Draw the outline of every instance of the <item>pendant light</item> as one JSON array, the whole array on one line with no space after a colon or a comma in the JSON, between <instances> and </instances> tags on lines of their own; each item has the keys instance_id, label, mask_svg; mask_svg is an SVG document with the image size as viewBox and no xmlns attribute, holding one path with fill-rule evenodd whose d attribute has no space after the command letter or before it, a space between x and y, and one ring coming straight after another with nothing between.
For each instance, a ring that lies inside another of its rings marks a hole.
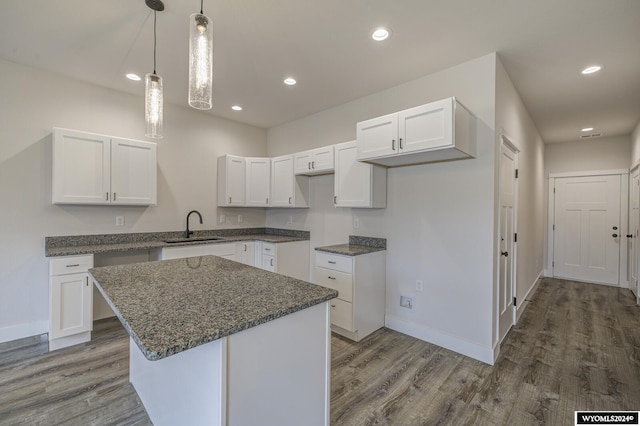
<instances>
[{"instance_id":1,"label":"pendant light","mask_svg":"<svg viewBox=\"0 0 640 426\"><path fill-rule=\"evenodd\" d=\"M211 20L203 14L203 0L201 0L201 8L200 13L195 13L190 16L189 61L189 79L188 102L191 107L203 110L212 109L213 62L213 26Z\"/></svg>"},{"instance_id":2,"label":"pendant light","mask_svg":"<svg viewBox=\"0 0 640 426\"><path fill-rule=\"evenodd\" d=\"M157 11L164 11L164 5L161 0L145 0L146 5L154 11L154 37L153 60L154 64L152 73L145 74L145 119L146 125L145 136L152 138L162 138L163 124L163 89L162 78L156 72L156 37Z\"/></svg>"}]
</instances>

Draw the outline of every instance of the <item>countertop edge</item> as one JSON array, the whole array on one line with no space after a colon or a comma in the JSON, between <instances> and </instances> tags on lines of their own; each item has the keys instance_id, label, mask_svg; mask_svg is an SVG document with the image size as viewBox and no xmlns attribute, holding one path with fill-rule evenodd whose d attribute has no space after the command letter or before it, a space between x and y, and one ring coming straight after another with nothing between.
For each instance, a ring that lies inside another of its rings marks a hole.
<instances>
[{"instance_id":1,"label":"countertop edge","mask_svg":"<svg viewBox=\"0 0 640 426\"><path fill-rule=\"evenodd\" d=\"M323 252L342 255L351 257L356 256L382 251L386 251L386 248L375 247L344 244L342 245L327 246L321 247L316 247L315 251ZM358 249L354 251L348 247L355 247Z\"/></svg>"}]
</instances>

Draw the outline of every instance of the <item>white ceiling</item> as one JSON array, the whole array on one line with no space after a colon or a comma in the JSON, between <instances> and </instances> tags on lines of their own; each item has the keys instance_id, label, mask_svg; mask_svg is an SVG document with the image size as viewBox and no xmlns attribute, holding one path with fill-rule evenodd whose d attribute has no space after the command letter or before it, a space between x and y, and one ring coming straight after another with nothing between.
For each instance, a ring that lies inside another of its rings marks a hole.
<instances>
[{"instance_id":1,"label":"white ceiling","mask_svg":"<svg viewBox=\"0 0 640 426\"><path fill-rule=\"evenodd\" d=\"M214 21L214 106L210 113L261 127L272 127L496 51L500 56L546 143L580 139L580 128L590 126L607 136L628 135L640 118L640 0L214 0L204 0L204 12ZM140 96L142 106L143 85L123 78L126 72L146 73L152 71L153 16L142 0L4 0L0 2L0 58L29 65ZM157 71L164 79L165 101L186 106L189 14L199 11L200 1L164 0L166 10L158 14L158 40ZM386 42L374 43L369 36L373 28L384 24L394 33ZM602 72L588 76L580 75L581 68L596 63L603 66ZM281 83L285 76L293 76L300 82L292 88ZM245 109L237 113L229 108L236 103Z\"/></svg>"}]
</instances>

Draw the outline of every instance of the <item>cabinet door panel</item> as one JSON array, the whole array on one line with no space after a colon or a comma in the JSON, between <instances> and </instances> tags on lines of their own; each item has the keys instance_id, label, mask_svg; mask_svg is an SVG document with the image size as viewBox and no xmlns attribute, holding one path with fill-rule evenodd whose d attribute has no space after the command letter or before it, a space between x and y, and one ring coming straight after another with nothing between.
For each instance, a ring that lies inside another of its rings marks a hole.
<instances>
[{"instance_id":1,"label":"cabinet door panel","mask_svg":"<svg viewBox=\"0 0 640 426\"><path fill-rule=\"evenodd\" d=\"M271 206L275 206L288 207L292 206L294 193L293 160L292 156L285 156L272 159L271 199L270 202Z\"/></svg>"},{"instance_id":2,"label":"cabinet door panel","mask_svg":"<svg viewBox=\"0 0 640 426\"><path fill-rule=\"evenodd\" d=\"M89 283L88 274L84 273L51 277L51 313L50 338L53 339L72 335L92 330L92 305L93 301L92 292L92 285Z\"/></svg>"},{"instance_id":3,"label":"cabinet door panel","mask_svg":"<svg viewBox=\"0 0 640 426\"><path fill-rule=\"evenodd\" d=\"M143 205L155 205L157 201L157 176L156 153L156 144L147 142L113 138L111 144L111 178L112 204Z\"/></svg>"},{"instance_id":4,"label":"cabinet door panel","mask_svg":"<svg viewBox=\"0 0 640 426\"><path fill-rule=\"evenodd\" d=\"M361 160L391 155L397 152L399 147L398 140L398 114L394 113L388 115L357 123L357 134L358 152L357 159Z\"/></svg>"},{"instance_id":5,"label":"cabinet door panel","mask_svg":"<svg viewBox=\"0 0 640 426\"><path fill-rule=\"evenodd\" d=\"M262 269L264 269L272 272L276 272L276 268L277 268L275 256L267 255L263 254L262 259Z\"/></svg>"},{"instance_id":6,"label":"cabinet door panel","mask_svg":"<svg viewBox=\"0 0 640 426\"><path fill-rule=\"evenodd\" d=\"M110 138L106 136L55 128L53 132L53 184L52 203L89 204L110 204Z\"/></svg>"},{"instance_id":7,"label":"cabinet door panel","mask_svg":"<svg viewBox=\"0 0 640 426\"><path fill-rule=\"evenodd\" d=\"M336 145L335 175L334 184L335 204L339 207L367 207L371 206L371 174L373 166L356 160L357 152L357 146L356 142L349 142Z\"/></svg>"},{"instance_id":8,"label":"cabinet door panel","mask_svg":"<svg viewBox=\"0 0 640 426\"><path fill-rule=\"evenodd\" d=\"M294 174L307 174L311 172L311 163L313 159L313 151L303 151L305 152L296 153L294 156Z\"/></svg>"},{"instance_id":9,"label":"cabinet door panel","mask_svg":"<svg viewBox=\"0 0 640 426\"><path fill-rule=\"evenodd\" d=\"M338 298L348 302L353 302L353 275L350 274L318 267L315 267L315 274L316 284L339 291Z\"/></svg>"},{"instance_id":10,"label":"cabinet door panel","mask_svg":"<svg viewBox=\"0 0 640 426\"><path fill-rule=\"evenodd\" d=\"M402 111L398 113L398 117L399 135L402 139L400 145L400 152L404 153L445 147L453 144L452 119L452 99L445 100L436 102Z\"/></svg>"},{"instance_id":11,"label":"cabinet door panel","mask_svg":"<svg viewBox=\"0 0 640 426\"><path fill-rule=\"evenodd\" d=\"M229 156L227 172L227 177L226 181L227 187L227 195L230 200L229 205L236 205L240 206L244 205L245 199L245 162L243 158L238 158Z\"/></svg>"},{"instance_id":12,"label":"cabinet door panel","mask_svg":"<svg viewBox=\"0 0 640 426\"><path fill-rule=\"evenodd\" d=\"M352 303L341 300L337 298L330 300L331 308L331 322L332 324L347 330L349 331L353 331L353 307Z\"/></svg>"},{"instance_id":13,"label":"cabinet door panel","mask_svg":"<svg viewBox=\"0 0 640 426\"><path fill-rule=\"evenodd\" d=\"M271 159L267 158L246 158L246 206L259 206L264 207L269 205L269 197L271 173Z\"/></svg>"},{"instance_id":14,"label":"cabinet door panel","mask_svg":"<svg viewBox=\"0 0 640 426\"><path fill-rule=\"evenodd\" d=\"M317 173L322 172L331 172L334 168L334 145L325 147L318 148L313 151L312 165L311 166L313 171Z\"/></svg>"}]
</instances>

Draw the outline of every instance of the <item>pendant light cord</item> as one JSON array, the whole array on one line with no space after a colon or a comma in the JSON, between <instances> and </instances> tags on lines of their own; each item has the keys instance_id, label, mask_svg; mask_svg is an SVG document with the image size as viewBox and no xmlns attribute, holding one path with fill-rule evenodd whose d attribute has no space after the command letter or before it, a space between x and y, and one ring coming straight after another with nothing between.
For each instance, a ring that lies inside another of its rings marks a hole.
<instances>
[{"instance_id":1,"label":"pendant light cord","mask_svg":"<svg viewBox=\"0 0 640 426\"><path fill-rule=\"evenodd\" d=\"M203 12L203 1L205 0L201 0L201 8L200 13L202 16Z\"/></svg>"},{"instance_id":2,"label":"pendant light cord","mask_svg":"<svg viewBox=\"0 0 640 426\"><path fill-rule=\"evenodd\" d=\"M153 68L154 68L153 74L156 74L156 35L157 15L157 11L154 10L154 54L153 58L154 64Z\"/></svg>"}]
</instances>

